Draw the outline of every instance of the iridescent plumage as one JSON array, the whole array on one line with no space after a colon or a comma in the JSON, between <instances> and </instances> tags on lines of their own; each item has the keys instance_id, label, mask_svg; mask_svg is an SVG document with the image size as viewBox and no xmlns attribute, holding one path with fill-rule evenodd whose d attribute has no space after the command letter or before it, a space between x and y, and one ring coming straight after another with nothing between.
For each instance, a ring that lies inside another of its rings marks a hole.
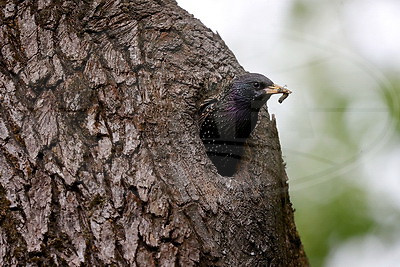
<instances>
[{"instance_id":1,"label":"iridescent plumage","mask_svg":"<svg viewBox=\"0 0 400 267\"><path fill-rule=\"evenodd\" d=\"M200 136L206 148L207 154L216 167L221 175L228 176L232 176L235 172L242 155L244 145L247 139L250 135L256 124L260 108L265 104L272 94L277 93L290 93L290 91L274 84L273 82L263 75L254 73L249 73L233 80L229 88L223 92L218 97L206 100L201 107L199 113Z\"/></svg>"}]
</instances>

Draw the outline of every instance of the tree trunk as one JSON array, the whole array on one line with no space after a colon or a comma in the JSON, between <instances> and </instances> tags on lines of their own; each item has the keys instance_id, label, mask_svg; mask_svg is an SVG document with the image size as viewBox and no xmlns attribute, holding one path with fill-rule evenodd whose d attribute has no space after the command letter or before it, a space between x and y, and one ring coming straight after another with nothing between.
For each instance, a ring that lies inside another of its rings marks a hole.
<instances>
[{"instance_id":1,"label":"tree trunk","mask_svg":"<svg viewBox=\"0 0 400 267\"><path fill-rule=\"evenodd\" d=\"M196 112L200 100L206 96L218 93L234 76L245 72L222 40L176 4L173 0L97 1L22 1L1 1L0 49L0 266L30 265L95 266L111 265L133 266L307 266L307 261L296 230L288 194L287 181L274 119L270 120L266 110L260 116L260 122L252 136L239 172L233 177L221 177L208 158L200 138Z\"/></svg>"}]
</instances>

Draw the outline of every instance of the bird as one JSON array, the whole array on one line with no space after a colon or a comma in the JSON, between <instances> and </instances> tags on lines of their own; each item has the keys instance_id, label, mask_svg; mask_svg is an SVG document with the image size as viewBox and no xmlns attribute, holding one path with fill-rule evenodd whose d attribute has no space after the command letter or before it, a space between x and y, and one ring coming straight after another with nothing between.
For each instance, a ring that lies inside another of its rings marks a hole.
<instances>
[{"instance_id":1,"label":"bird","mask_svg":"<svg viewBox=\"0 0 400 267\"><path fill-rule=\"evenodd\" d=\"M256 73L247 73L232 80L229 86L218 95L214 97L206 99L200 106L198 114L198 120L200 128L200 137L206 149L206 153L216 168L219 174L225 176L233 176L237 170L237 168L242 156L244 146L251 133L254 129L256 125L258 117L258 113L272 94L283 94L279 101L280 103L292 92L284 87L276 84L264 75Z\"/></svg>"}]
</instances>

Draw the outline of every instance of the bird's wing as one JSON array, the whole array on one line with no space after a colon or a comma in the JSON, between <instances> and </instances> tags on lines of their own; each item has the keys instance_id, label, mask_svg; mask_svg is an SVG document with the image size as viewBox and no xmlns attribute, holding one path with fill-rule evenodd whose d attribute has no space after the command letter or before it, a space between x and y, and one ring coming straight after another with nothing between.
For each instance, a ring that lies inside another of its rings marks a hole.
<instances>
[{"instance_id":1,"label":"bird's wing","mask_svg":"<svg viewBox=\"0 0 400 267\"><path fill-rule=\"evenodd\" d=\"M218 100L217 98L208 98L210 99L206 99L202 105L200 106L199 113L199 125L201 126L205 119L214 111L216 107L216 102L217 104Z\"/></svg>"}]
</instances>

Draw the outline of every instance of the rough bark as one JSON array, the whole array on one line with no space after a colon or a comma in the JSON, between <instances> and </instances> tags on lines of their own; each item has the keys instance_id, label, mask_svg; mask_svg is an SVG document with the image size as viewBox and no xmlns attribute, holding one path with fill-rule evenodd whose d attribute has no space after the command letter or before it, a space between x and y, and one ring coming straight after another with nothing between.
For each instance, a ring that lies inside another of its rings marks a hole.
<instances>
[{"instance_id":1,"label":"rough bark","mask_svg":"<svg viewBox=\"0 0 400 267\"><path fill-rule=\"evenodd\" d=\"M262 113L239 173L233 177L221 177L208 158L199 136L196 111L200 100L206 95L216 94L236 75L245 72L221 39L171 0L101 1L23 1L0 1L0 150L0 265L47 265L190 266L306 266L307 262L295 226L287 188L287 181L274 119L270 120L266 110Z\"/></svg>"}]
</instances>

